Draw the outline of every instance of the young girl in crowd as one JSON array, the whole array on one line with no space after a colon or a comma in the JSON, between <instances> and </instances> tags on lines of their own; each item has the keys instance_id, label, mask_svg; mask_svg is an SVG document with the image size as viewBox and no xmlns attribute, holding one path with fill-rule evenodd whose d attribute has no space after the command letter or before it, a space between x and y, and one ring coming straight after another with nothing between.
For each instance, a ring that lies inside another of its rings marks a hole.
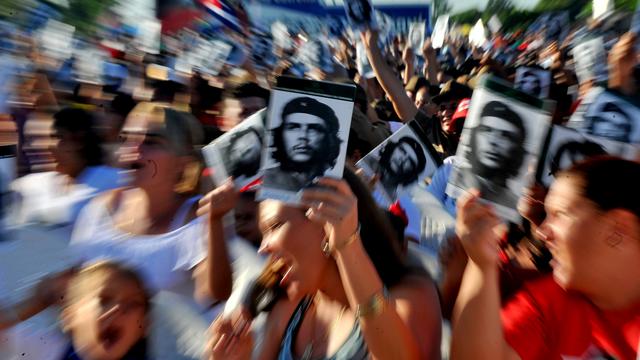
<instances>
[{"instance_id":1,"label":"young girl in crowd","mask_svg":"<svg viewBox=\"0 0 640 360\"><path fill-rule=\"evenodd\" d=\"M141 279L134 271L112 262L99 262L85 267L74 276L69 285L63 306L62 317L63 326L71 340L60 360L141 360L148 359L145 337L148 323L148 315L150 310L149 295Z\"/></svg>"},{"instance_id":2,"label":"young girl in crowd","mask_svg":"<svg viewBox=\"0 0 640 360\"><path fill-rule=\"evenodd\" d=\"M211 359L249 359L254 354L263 359L323 358L342 359L390 358L399 359L438 359L440 355L441 320L437 294L433 282L426 276L413 272L404 264L395 235L388 221L375 204L367 188L353 172L345 170L344 180L325 178L319 180L320 188L306 190L303 195L304 207L295 207L273 200L265 200L260 205L260 226L263 236L261 252L270 255L271 259L283 263L279 285L286 295L279 298L268 315L261 344L254 346L253 337L249 330L251 320L238 311L229 318L221 317L214 322L208 348ZM218 192L220 199L231 194ZM211 203L217 203L219 199L211 199Z\"/></svg>"}]
</instances>

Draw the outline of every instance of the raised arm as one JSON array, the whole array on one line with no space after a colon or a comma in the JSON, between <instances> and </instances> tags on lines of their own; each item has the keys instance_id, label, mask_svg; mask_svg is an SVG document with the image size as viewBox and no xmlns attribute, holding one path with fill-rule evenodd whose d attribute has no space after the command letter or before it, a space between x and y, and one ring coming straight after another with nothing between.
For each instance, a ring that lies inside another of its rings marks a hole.
<instances>
[{"instance_id":1,"label":"raised arm","mask_svg":"<svg viewBox=\"0 0 640 360\"><path fill-rule=\"evenodd\" d=\"M373 69L380 84L391 101L398 116L404 122L408 122L414 118L418 110L414 103L406 93L401 80L396 77L384 60L382 53L377 43L378 37L378 32L374 30L367 30L362 33L362 39L366 49L368 59Z\"/></svg>"},{"instance_id":2,"label":"raised arm","mask_svg":"<svg viewBox=\"0 0 640 360\"><path fill-rule=\"evenodd\" d=\"M388 300L384 294L384 286L356 231L358 226L357 201L346 182L328 178L324 178L319 181L320 185L336 189L336 192L311 189L303 193L303 201L311 207L307 216L313 221L324 223L328 236L328 246L337 265L343 287L351 309L356 312L368 350L373 359L425 359L438 358L439 354L439 334L440 321L439 312L438 300L434 290L423 283L409 284L404 282L389 289Z\"/></svg>"},{"instance_id":3,"label":"raised arm","mask_svg":"<svg viewBox=\"0 0 640 360\"><path fill-rule=\"evenodd\" d=\"M202 293L207 294L212 298L216 300L225 300L230 296L232 289L232 281L231 268L225 238L223 222L223 216L233 209L237 199L237 195L232 180L228 180L227 182L212 191L200 200L198 212L198 216L208 215L209 224L207 257L196 270L196 291Z\"/></svg>"},{"instance_id":4,"label":"raised arm","mask_svg":"<svg viewBox=\"0 0 640 360\"><path fill-rule=\"evenodd\" d=\"M500 313L501 307L498 272L499 256L498 245L501 234L505 232L505 227L488 206L480 204L478 200L478 192L458 200L456 231L469 257L454 311L453 334L451 348L451 359L472 359L476 360L513 359L519 358L515 352L507 343L504 338Z\"/></svg>"}]
</instances>

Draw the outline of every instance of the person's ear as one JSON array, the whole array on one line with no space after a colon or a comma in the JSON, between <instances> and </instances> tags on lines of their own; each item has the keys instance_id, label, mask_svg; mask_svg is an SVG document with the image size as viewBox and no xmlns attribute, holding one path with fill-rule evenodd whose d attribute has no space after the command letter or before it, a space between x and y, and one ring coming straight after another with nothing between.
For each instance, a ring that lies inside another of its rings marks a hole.
<instances>
[{"instance_id":1,"label":"person's ear","mask_svg":"<svg viewBox=\"0 0 640 360\"><path fill-rule=\"evenodd\" d=\"M177 184L173 187L175 192L181 194L187 194L193 192L199 184L202 168L201 163L192 157L183 157L181 161L182 163L182 172Z\"/></svg>"}]
</instances>

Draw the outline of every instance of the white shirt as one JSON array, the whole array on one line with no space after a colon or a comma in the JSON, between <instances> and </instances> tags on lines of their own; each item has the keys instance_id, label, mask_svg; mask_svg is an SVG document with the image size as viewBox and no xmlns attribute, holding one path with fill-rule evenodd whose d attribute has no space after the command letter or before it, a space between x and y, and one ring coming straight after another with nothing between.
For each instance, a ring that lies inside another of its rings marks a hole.
<instances>
[{"instance_id":1,"label":"white shirt","mask_svg":"<svg viewBox=\"0 0 640 360\"><path fill-rule=\"evenodd\" d=\"M83 207L92 199L101 192L122 186L124 182L119 169L106 166L87 167L77 178L73 184L68 184L68 177L54 171L30 174L15 180L9 188L18 195L18 202L12 210L13 216L11 223L19 225L30 223L38 223L50 225L69 225L74 223Z\"/></svg>"},{"instance_id":2,"label":"white shirt","mask_svg":"<svg viewBox=\"0 0 640 360\"><path fill-rule=\"evenodd\" d=\"M163 234L151 235L133 235L117 229L104 199L97 199L87 205L80 214L74 228L70 245L82 261L110 260L122 263L138 271L148 288L153 292L164 290L175 292L189 297L193 297L193 283L190 271L206 257L205 239L206 231L204 218L200 217L180 227L188 210L198 198L193 198L185 202L174 218L173 230Z\"/></svg>"}]
</instances>

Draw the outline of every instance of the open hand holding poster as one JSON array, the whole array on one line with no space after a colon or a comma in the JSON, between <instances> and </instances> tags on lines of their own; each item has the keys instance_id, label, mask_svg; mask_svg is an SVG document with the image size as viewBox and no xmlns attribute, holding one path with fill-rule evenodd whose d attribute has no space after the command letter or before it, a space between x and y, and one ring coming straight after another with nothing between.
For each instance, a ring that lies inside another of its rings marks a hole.
<instances>
[{"instance_id":1,"label":"open hand holding poster","mask_svg":"<svg viewBox=\"0 0 640 360\"><path fill-rule=\"evenodd\" d=\"M426 138L420 136L420 130L414 121L401 128L359 161L356 165L364 170L367 175L371 177L378 175L379 179L376 190L383 199L376 197L381 206L387 207L395 201L400 193L409 192L422 181L433 174L440 164L439 157Z\"/></svg>"},{"instance_id":2,"label":"open hand holding poster","mask_svg":"<svg viewBox=\"0 0 640 360\"><path fill-rule=\"evenodd\" d=\"M222 184L229 176L233 177L237 188L241 188L258 178L261 159L260 160L265 134L265 126L267 110L263 109L249 117L231 130L218 138L201 150L209 168L213 169L212 177L216 184Z\"/></svg>"},{"instance_id":3,"label":"open hand holding poster","mask_svg":"<svg viewBox=\"0 0 640 360\"><path fill-rule=\"evenodd\" d=\"M535 165L542 150L551 116L542 101L535 99L513 89L490 77L486 77L479 88L474 91L457 154L463 160L454 166L447 189L447 195L458 198L464 191L474 188L480 190L483 199L495 205L498 215L509 220L515 220L519 217L516 209L517 201L528 182L529 169L535 169Z\"/></svg>"},{"instance_id":4,"label":"open hand holding poster","mask_svg":"<svg viewBox=\"0 0 640 360\"><path fill-rule=\"evenodd\" d=\"M342 177L346 155L347 143L355 96L355 86L351 85L322 82L285 77L280 77L271 95L268 118L268 146L263 151L261 168L264 174L263 184L258 194L259 199L271 198L294 204L299 203L300 191L312 185L316 178L325 176L337 178Z\"/></svg>"}]
</instances>

